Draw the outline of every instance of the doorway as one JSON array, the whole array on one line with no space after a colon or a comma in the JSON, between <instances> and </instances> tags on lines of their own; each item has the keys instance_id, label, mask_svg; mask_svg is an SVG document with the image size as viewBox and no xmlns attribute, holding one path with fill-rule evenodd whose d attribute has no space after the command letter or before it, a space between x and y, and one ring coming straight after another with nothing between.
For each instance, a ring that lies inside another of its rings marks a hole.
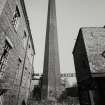
<instances>
[{"instance_id":1,"label":"doorway","mask_svg":"<svg viewBox=\"0 0 105 105\"><path fill-rule=\"evenodd\" d=\"M93 88L95 89L89 90L89 94L91 102L91 105L105 105L105 77L95 77L94 80L96 84L97 85Z\"/></svg>"}]
</instances>

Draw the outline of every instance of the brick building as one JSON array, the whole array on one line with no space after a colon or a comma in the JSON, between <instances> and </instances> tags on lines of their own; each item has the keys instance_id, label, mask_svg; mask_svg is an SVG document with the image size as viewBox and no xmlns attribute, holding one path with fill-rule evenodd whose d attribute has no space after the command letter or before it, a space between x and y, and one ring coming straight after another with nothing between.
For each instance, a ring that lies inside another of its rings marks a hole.
<instances>
[{"instance_id":1,"label":"brick building","mask_svg":"<svg viewBox=\"0 0 105 105\"><path fill-rule=\"evenodd\" d=\"M27 101L29 94L29 90L31 78L33 71L33 61L35 52L34 47L33 41L29 25L29 23L25 7L24 0L0 0L0 105L22 105L23 103L27 103Z\"/></svg>"},{"instance_id":2,"label":"brick building","mask_svg":"<svg viewBox=\"0 0 105 105\"><path fill-rule=\"evenodd\" d=\"M104 105L105 103L105 28L103 27L91 27L89 28L81 28L78 35L74 48L73 52L75 68L76 72L78 86L79 92L80 101L80 105Z\"/></svg>"}]
</instances>

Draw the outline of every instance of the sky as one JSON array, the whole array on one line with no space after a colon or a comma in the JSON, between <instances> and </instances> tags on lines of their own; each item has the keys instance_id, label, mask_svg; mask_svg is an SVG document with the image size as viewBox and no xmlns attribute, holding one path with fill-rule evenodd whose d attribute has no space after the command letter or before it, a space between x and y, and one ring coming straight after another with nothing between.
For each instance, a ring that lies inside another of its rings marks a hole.
<instances>
[{"instance_id":1,"label":"sky","mask_svg":"<svg viewBox=\"0 0 105 105\"><path fill-rule=\"evenodd\" d=\"M62 73L70 73L75 72L74 65L74 63L72 53L73 49L80 27L103 27L105 24L105 0L56 0L56 9L57 21L58 39L59 47L60 65L60 69ZM36 73L39 72L41 73L43 70L44 57L45 43L46 30L48 5L48 0L25 0L26 8L28 15L33 38L36 52L36 54L34 58L34 68Z\"/></svg>"}]
</instances>

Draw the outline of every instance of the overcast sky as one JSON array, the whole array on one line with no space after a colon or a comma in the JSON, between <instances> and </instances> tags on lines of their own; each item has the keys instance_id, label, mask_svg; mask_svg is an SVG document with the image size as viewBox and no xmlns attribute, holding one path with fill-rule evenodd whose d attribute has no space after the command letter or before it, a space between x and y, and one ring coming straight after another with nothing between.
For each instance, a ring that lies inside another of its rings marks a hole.
<instances>
[{"instance_id":1,"label":"overcast sky","mask_svg":"<svg viewBox=\"0 0 105 105\"><path fill-rule=\"evenodd\" d=\"M103 27L105 24L105 0L56 0L57 19L58 36L59 46L60 64L61 72L75 72L73 61L72 53L75 41L76 38L80 27L96 27L94 26ZM47 15L48 1L49 0L25 0L26 6L27 11L30 23L30 25L32 33L34 40L35 47L36 53L34 61L34 66L35 72L42 72L43 70L44 51L45 45L46 26Z\"/></svg>"}]
</instances>

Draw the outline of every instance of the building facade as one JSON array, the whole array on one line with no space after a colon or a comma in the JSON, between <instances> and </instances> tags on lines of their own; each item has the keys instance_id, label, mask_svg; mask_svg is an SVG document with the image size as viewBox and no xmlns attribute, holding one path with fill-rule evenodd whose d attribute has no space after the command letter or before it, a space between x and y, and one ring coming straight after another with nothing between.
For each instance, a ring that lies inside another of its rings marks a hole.
<instances>
[{"instance_id":1,"label":"building facade","mask_svg":"<svg viewBox=\"0 0 105 105\"><path fill-rule=\"evenodd\" d=\"M105 83L104 85L105 77L105 42L105 28L103 27L92 27L88 28L81 28L78 35L74 48L73 52L75 68L76 72L78 86L80 102L80 105L104 105L105 101L104 102L105 94Z\"/></svg>"},{"instance_id":2,"label":"building facade","mask_svg":"<svg viewBox=\"0 0 105 105\"><path fill-rule=\"evenodd\" d=\"M46 34L45 49L44 63L42 84L42 99L47 100L56 101L57 98L59 94L60 82L60 70L59 57L58 44L57 29L56 14L55 0L49 0L48 9L47 25Z\"/></svg>"},{"instance_id":3,"label":"building facade","mask_svg":"<svg viewBox=\"0 0 105 105\"><path fill-rule=\"evenodd\" d=\"M33 61L35 52L34 47L33 41L29 25L29 23L25 7L24 0L0 0L0 94L0 105L22 105L23 103L27 103L27 101L29 94L29 90L31 78L33 71Z\"/></svg>"}]
</instances>

